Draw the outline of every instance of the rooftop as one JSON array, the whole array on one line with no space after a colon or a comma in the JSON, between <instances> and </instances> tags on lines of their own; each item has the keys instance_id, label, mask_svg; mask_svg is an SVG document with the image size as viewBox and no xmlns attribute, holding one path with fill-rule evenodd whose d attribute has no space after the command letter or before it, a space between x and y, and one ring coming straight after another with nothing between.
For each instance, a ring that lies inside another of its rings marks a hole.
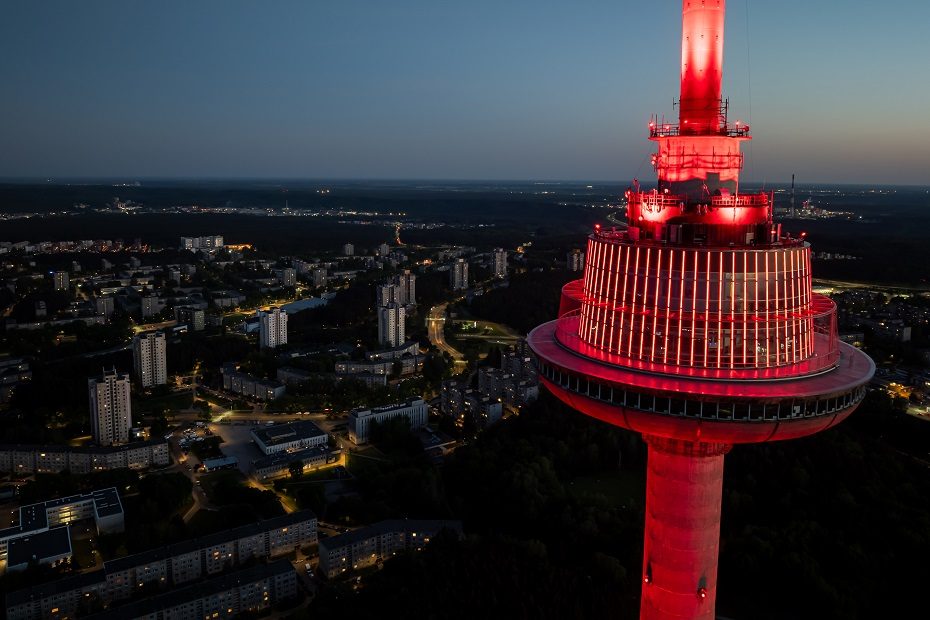
<instances>
[{"instance_id":1,"label":"rooftop","mask_svg":"<svg viewBox=\"0 0 930 620\"><path fill-rule=\"evenodd\" d=\"M123 511L119 495L115 487L94 491L92 495L95 503L95 509L98 516L103 517L121 514Z\"/></svg>"},{"instance_id":2,"label":"rooftop","mask_svg":"<svg viewBox=\"0 0 930 620\"><path fill-rule=\"evenodd\" d=\"M13 591L6 594L6 606L10 607L41 600L59 594L79 589L87 590L102 585L107 580L104 571L93 571L62 578L46 583L37 585L29 588Z\"/></svg>"},{"instance_id":3,"label":"rooftop","mask_svg":"<svg viewBox=\"0 0 930 620\"><path fill-rule=\"evenodd\" d=\"M339 535L320 539L319 544L321 556L325 548L326 551L346 546L378 536L394 533L436 533L443 529L448 529L462 535L462 521L446 520L418 520L396 519L383 521Z\"/></svg>"},{"instance_id":4,"label":"rooftop","mask_svg":"<svg viewBox=\"0 0 930 620\"><path fill-rule=\"evenodd\" d=\"M161 438L144 441L133 442L114 446L96 446L92 445L82 446L51 445L35 444L0 444L0 451L13 451L55 453L77 453L100 454L108 454L159 445L167 445L167 441Z\"/></svg>"},{"instance_id":5,"label":"rooftop","mask_svg":"<svg viewBox=\"0 0 930 620\"><path fill-rule=\"evenodd\" d=\"M100 620L130 620L155 614L163 610L213 594L218 594L239 586L294 572L293 566L287 560L280 560L269 564L258 565L183 587L171 589L155 596L131 603L88 617Z\"/></svg>"},{"instance_id":6,"label":"rooftop","mask_svg":"<svg viewBox=\"0 0 930 620\"><path fill-rule=\"evenodd\" d=\"M170 557L258 534L275 529L288 527L304 521L317 519L313 511L303 510L292 513L223 531L210 535L126 556L105 562L103 569L59 579L46 583L8 593L6 597L7 607L45 598L55 594L82 588L86 588L106 582L106 575L154 562Z\"/></svg>"},{"instance_id":7,"label":"rooftop","mask_svg":"<svg viewBox=\"0 0 930 620\"><path fill-rule=\"evenodd\" d=\"M411 407L425 404L425 401L421 398L411 398L405 402L395 403L378 407L370 408L358 408L351 411L349 416L358 417L361 415L368 415L374 413L381 413L403 408Z\"/></svg>"},{"instance_id":8,"label":"rooftop","mask_svg":"<svg viewBox=\"0 0 930 620\"><path fill-rule=\"evenodd\" d=\"M253 460L252 463L253 469L263 469L288 464L295 461L314 457L323 456L328 452L328 448L323 446L315 446L307 449L291 452L278 452L271 455Z\"/></svg>"},{"instance_id":9,"label":"rooftop","mask_svg":"<svg viewBox=\"0 0 930 620\"><path fill-rule=\"evenodd\" d=\"M47 558L56 558L61 556L70 555L72 549L70 539L69 530L67 526L53 528L47 531L31 534L11 540L8 547L8 566L15 566L27 564L31 561L36 560L40 561Z\"/></svg>"},{"instance_id":10,"label":"rooftop","mask_svg":"<svg viewBox=\"0 0 930 620\"><path fill-rule=\"evenodd\" d=\"M317 425L310 421L296 421L272 426L252 429L252 434L260 441L267 446L270 446L327 435Z\"/></svg>"},{"instance_id":11,"label":"rooftop","mask_svg":"<svg viewBox=\"0 0 930 620\"><path fill-rule=\"evenodd\" d=\"M231 465L238 463L238 458L234 456L226 456L222 457L205 459L203 462L204 467L209 470L209 469Z\"/></svg>"}]
</instances>

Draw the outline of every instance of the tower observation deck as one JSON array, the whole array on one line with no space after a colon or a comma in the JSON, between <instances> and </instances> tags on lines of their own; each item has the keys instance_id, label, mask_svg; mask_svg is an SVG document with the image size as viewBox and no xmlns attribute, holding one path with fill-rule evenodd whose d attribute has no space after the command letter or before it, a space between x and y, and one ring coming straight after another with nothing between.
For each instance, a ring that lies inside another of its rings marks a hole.
<instances>
[{"instance_id":1,"label":"tower observation deck","mask_svg":"<svg viewBox=\"0 0 930 620\"><path fill-rule=\"evenodd\" d=\"M798 438L830 428L847 417L861 402L875 366L868 356L838 339L834 301L812 292L810 247L804 238L785 234L773 220L771 193L740 193L741 143L750 139L748 125L729 123L721 94L725 0L683 0L681 88L678 123L652 118L648 137L658 145L652 161L659 181L655 190L642 191L636 182L627 193L627 228L595 229L588 239L584 277L563 287L559 318L534 329L527 339L537 358L542 382L555 395L575 409L610 424L641 432L648 446L646 512L641 619L714 619L724 454L735 444Z\"/></svg>"}]
</instances>

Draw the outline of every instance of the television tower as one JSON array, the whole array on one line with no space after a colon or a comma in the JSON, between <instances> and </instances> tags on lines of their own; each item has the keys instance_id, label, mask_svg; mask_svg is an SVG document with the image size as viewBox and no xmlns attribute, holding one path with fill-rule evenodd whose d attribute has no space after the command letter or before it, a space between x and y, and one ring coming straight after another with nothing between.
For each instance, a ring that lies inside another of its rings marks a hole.
<instances>
[{"instance_id":1,"label":"television tower","mask_svg":"<svg viewBox=\"0 0 930 620\"><path fill-rule=\"evenodd\" d=\"M830 428L845 419L863 399L875 365L867 355L838 340L835 302L812 291L810 247L804 238L788 235L773 220L773 194L739 192L739 174L744 160L739 145L750 138L748 125L729 122L721 93L725 0L683 0L681 82L678 123L652 118L648 137L658 145L652 161L658 177L657 189L643 191L637 182L627 193L627 228L595 229L588 239L584 277L563 287L559 318L534 329L528 337L545 387L572 408L613 425L641 433L648 447L641 619L714 619L724 456L734 444L799 438Z\"/></svg>"}]
</instances>

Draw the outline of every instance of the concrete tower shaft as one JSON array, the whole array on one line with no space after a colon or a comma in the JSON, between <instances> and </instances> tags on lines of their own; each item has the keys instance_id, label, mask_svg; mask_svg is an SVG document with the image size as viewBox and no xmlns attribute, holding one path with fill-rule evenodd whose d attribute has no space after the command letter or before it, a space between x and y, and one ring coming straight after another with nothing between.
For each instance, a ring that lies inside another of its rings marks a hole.
<instances>
[{"instance_id":1,"label":"concrete tower shaft","mask_svg":"<svg viewBox=\"0 0 930 620\"><path fill-rule=\"evenodd\" d=\"M649 448L646 493L647 508L644 547L643 574L644 584L657 583L666 587L644 587L640 616L642 620L673 618L714 619L724 463L724 455L731 447L726 444L684 442L655 436L644 436Z\"/></svg>"}]
</instances>

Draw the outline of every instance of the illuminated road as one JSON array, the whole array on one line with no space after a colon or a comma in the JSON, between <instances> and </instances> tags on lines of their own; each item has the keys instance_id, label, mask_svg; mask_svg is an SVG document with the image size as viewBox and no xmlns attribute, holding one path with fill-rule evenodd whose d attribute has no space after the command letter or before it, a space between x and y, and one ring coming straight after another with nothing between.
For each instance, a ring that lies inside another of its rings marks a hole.
<instances>
[{"instance_id":1,"label":"illuminated road","mask_svg":"<svg viewBox=\"0 0 930 620\"><path fill-rule=\"evenodd\" d=\"M454 361L456 367L463 366L467 364L462 353L452 347L445 341L444 334L444 327L446 319L446 313L447 303L443 303L432 307L427 318L428 335L430 342L440 350L450 355Z\"/></svg>"},{"instance_id":2,"label":"illuminated road","mask_svg":"<svg viewBox=\"0 0 930 620\"><path fill-rule=\"evenodd\" d=\"M134 324L132 328L134 333L136 334L144 332L167 329L175 326L179 323L175 320L169 320L153 323L148 323Z\"/></svg>"},{"instance_id":3,"label":"illuminated road","mask_svg":"<svg viewBox=\"0 0 930 620\"><path fill-rule=\"evenodd\" d=\"M923 292L930 290L930 287L925 285L915 286L909 286L891 285L876 283L844 281L827 279L813 278L813 285L816 287L828 287L838 289L866 289L878 292L898 292L902 291Z\"/></svg>"}]
</instances>

